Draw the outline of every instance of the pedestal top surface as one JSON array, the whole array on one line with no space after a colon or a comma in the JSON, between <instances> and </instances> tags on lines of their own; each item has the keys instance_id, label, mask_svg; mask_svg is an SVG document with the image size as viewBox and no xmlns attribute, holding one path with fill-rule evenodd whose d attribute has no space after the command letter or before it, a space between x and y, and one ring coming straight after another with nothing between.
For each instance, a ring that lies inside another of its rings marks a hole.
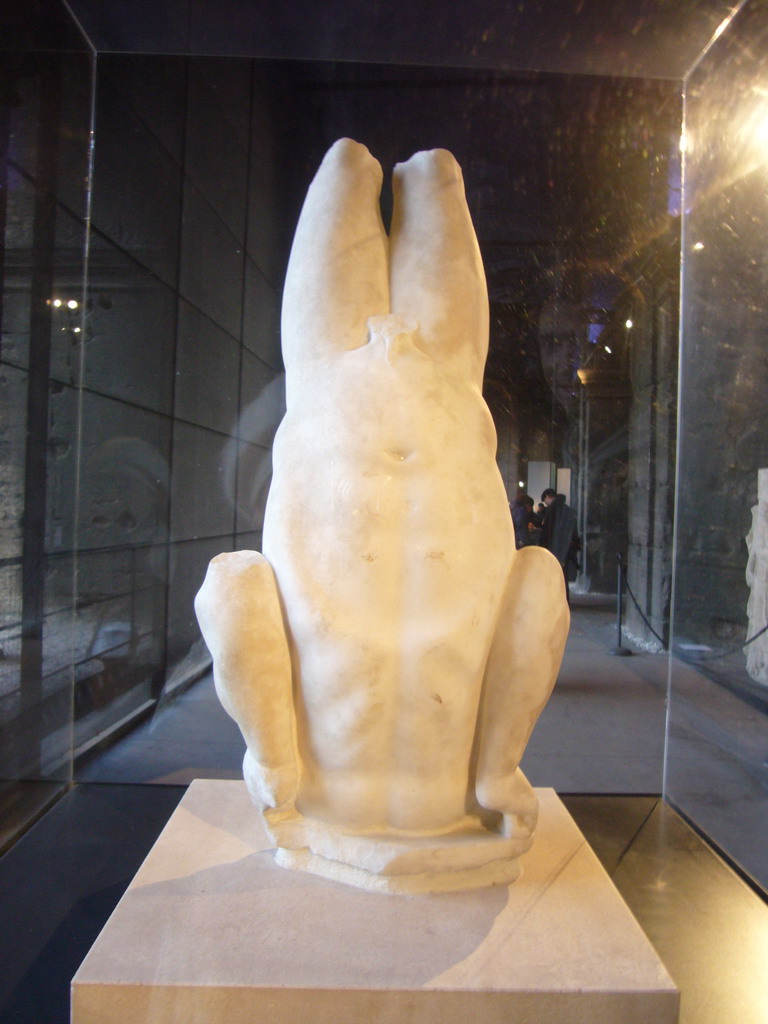
<instances>
[{"instance_id":1,"label":"pedestal top surface","mask_svg":"<svg viewBox=\"0 0 768 1024\"><path fill-rule=\"evenodd\" d=\"M558 990L675 993L674 986L651 946L553 790L538 790L542 811L532 850L523 857L523 876L510 886L455 893L402 896L371 893L277 866L256 813L241 782L200 780L193 783L77 974L73 985L245 986L255 988L524 990L528 992Z\"/></svg>"}]
</instances>

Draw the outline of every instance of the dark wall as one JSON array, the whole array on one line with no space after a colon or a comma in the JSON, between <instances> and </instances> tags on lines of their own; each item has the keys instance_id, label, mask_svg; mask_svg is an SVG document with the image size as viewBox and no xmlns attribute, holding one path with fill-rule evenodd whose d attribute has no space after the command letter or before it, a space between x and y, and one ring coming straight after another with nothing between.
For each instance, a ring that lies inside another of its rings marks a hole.
<instances>
[{"instance_id":1,"label":"dark wall","mask_svg":"<svg viewBox=\"0 0 768 1024\"><path fill-rule=\"evenodd\" d=\"M745 540L751 524L751 509L757 500L757 470L768 466L768 414L764 385L768 368L768 320L764 305L766 274L763 235L755 226L766 216L764 176L761 168L729 186L724 192L708 197L704 207L691 216L696 222L695 236L705 247L692 255L696 265L687 272L687 299L692 315L686 329L682 360L681 455L688 470L680 477L678 583L686 598L678 608L678 631L685 636L737 640L743 637L749 591L744 577L748 555Z\"/></svg>"},{"instance_id":2,"label":"dark wall","mask_svg":"<svg viewBox=\"0 0 768 1024\"><path fill-rule=\"evenodd\" d=\"M768 174L766 162L766 73L768 69L768 21L763 0L747 0L690 76L686 86L686 200L683 226L677 515L672 650L670 661L665 795L761 887L768 883L768 827L765 750L768 744L768 695L763 677L749 675L744 641L765 629L765 550L760 537L763 511L756 517L751 622L747 614L750 591L745 577L750 553L745 542L758 496L758 471L768 467L768 410L765 403L768 374L768 256L765 241L768 230Z\"/></svg>"},{"instance_id":3,"label":"dark wall","mask_svg":"<svg viewBox=\"0 0 768 1024\"><path fill-rule=\"evenodd\" d=\"M76 418L62 416L61 405L82 351L82 312L91 92L91 56L73 28L52 17L61 30L59 42L68 52L36 51L35 43L51 42L45 33L39 41L34 31L16 40L18 50L5 55L0 69L0 226L2 283L0 369L0 590L3 596L0 637L0 771L3 778L40 777L69 778L72 670L74 567L71 536L63 526L73 521L74 488L66 484L67 468L76 458L78 439ZM55 305L56 298L72 300L74 308ZM5 36L6 45L14 45L13 32Z\"/></svg>"},{"instance_id":4,"label":"dark wall","mask_svg":"<svg viewBox=\"0 0 768 1024\"><path fill-rule=\"evenodd\" d=\"M237 0L219 0L214 8L203 0L68 0L98 51L225 55L269 58L466 67L682 79L732 8L725 0L687 0L683 4L660 0L574 0L514 0L475 0L473 4L445 3L440 0L371 0L363 5L355 0L294 0L289 5L270 0L250 4Z\"/></svg>"},{"instance_id":5,"label":"dark wall","mask_svg":"<svg viewBox=\"0 0 768 1024\"><path fill-rule=\"evenodd\" d=\"M698 145L689 153L690 209L684 244L684 329L681 352L680 461L677 628L681 637L700 642L740 641L745 635L748 589L744 575L748 556L745 539L751 524L751 508L757 501L757 470L768 465L768 413L764 384L768 367L768 311L765 300L768 271L765 244L768 210L765 174L764 97L754 82L763 80L762 56L768 43L763 7L748 4L739 20L739 30L698 68L689 85L687 103L688 129Z\"/></svg>"},{"instance_id":6,"label":"dark wall","mask_svg":"<svg viewBox=\"0 0 768 1024\"><path fill-rule=\"evenodd\" d=\"M282 176L269 82L246 61L105 56L98 59L88 308L82 394L81 496L78 527L80 615L97 642L79 651L78 711L83 722L96 711L103 727L106 703L115 718L195 673L207 660L193 613L193 600L211 556L234 547L259 547L272 434L282 410L279 304L289 234L280 199ZM70 397L66 391L57 399L64 417Z\"/></svg>"},{"instance_id":7,"label":"dark wall","mask_svg":"<svg viewBox=\"0 0 768 1024\"><path fill-rule=\"evenodd\" d=\"M674 229L657 241L634 266L633 343L630 367L632 394L629 425L629 468L628 491L629 522L627 559L629 584L640 610L630 598L627 603L626 624L631 636L659 649L669 645L672 586L674 503L677 427L678 348L679 342L679 226L676 222Z\"/></svg>"}]
</instances>

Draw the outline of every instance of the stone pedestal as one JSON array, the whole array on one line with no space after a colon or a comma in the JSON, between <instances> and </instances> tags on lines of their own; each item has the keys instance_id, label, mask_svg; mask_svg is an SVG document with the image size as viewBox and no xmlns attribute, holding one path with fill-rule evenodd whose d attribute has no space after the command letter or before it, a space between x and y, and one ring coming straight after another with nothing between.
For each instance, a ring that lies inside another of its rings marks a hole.
<instances>
[{"instance_id":1,"label":"stone pedestal","mask_svg":"<svg viewBox=\"0 0 768 1024\"><path fill-rule=\"evenodd\" d=\"M72 1024L167 1024L170 1020L211 1024L357 1024L361 1022L465 1024L472 1019L494 1024L674 1024L678 1019L678 993L659 959L553 790L539 790L541 818L532 850L522 858L523 876L512 885L456 893L407 896L375 894L277 866L241 781L194 781L72 982Z\"/></svg>"}]
</instances>

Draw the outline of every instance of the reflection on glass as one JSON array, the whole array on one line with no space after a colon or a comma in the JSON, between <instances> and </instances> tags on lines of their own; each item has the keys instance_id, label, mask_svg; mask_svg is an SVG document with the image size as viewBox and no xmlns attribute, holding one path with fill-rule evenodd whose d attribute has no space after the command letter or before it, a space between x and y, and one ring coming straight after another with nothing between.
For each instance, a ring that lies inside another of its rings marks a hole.
<instances>
[{"instance_id":1,"label":"reflection on glass","mask_svg":"<svg viewBox=\"0 0 768 1024\"><path fill-rule=\"evenodd\" d=\"M669 798L764 887L768 882L768 822L767 805L768 695L760 668L765 622L761 480L768 466L768 425L765 399L768 260L764 243L768 226L768 168L764 137L768 80L768 37L760 4L746 3L686 81L686 186L683 257L683 312L678 500L673 646L666 787Z\"/></svg>"},{"instance_id":2,"label":"reflection on glass","mask_svg":"<svg viewBox=\"0 0 768 1024\"><path fill-rule=\"evenodd\" d=\"M491 306L491 349L484 388L499 434L499 463L510 497L556 484L576 510L584 543L577 592L614 593L617 555L629 557L629 576L647 619L629 616L627 627L641 642L658 645L668 638L677 307L680 91L673 83L391 67L202 59L105 57L99 59L93 220L84 377L81 499L78 541L83 574L79 620L92 640L78 656L77 743L122 723L191 682L207 665L192 612L192 598L211 555L235 546L259 546L271 440L284 408L278 330L282 278L293 227L309 179L330 142L346 134L368 145L389 167L419 149L441 146L452 150L464 169L467 192L487 272ZM658 788L662 767L657 743L624 760L624 776L600 784L587 771L565 788L615 785L625 792ZM661 711L661 690L655 687L654 723ZM381 199L385 220L391 213L391 194ZM150 95L143 82L167 84ZM139 488L139 466L152 487ZM152 525L143 514L151 493Z\"/></svg>"},{"instance_id":3,"label":"reflection on glass","mask_svg":"<svg viewBox=\"0 0 768 1024\"><path fill-rule=\"evenodd\" d=\"M285 407L278 336L282 278L296 217L309 179L330 142L344 134L359 139L391 166L416 150L440 146L453 150L462 167L488 278L491 309L491 346L484 388L499 436L499 464L510 497L555 486L576 510L583 544L576 594L614 594L617 556L623 556L638 606L627 613L626 631L651 650L668 642L675 423L681 90L669 82L376 66L102 55L98 60L92 224L86 302L66 274L45 282L52 376L45 439L49 460L46 528L56 574L47 587L59 618L49 620L69 646L74 755L81 758L194 682L208 666L191 606L209 558L228 547L259 547L273 433ZM650 685L656 739L621 759L610 740L596 757L593 743L581 736L582 765L574 775L540 778L566 789L610 787L626 792L659 788L661 689ZM29 296L20 289L8 298L5 321L16 374L27 372ZM606 735L621 736L628 708L612 697ZM77 573L77 620L62 595ZM55 661L49 670L63 681L67 665ZM30 211L33 197L25 178L20 191ZM387 191L381 200L385 220L392 210ZM11 593L25 593L23 583L11 578ZM8 387L24 385L9 374Z\"/></svg>"},{"instance_id":4,"label":"reflection on glass","mask_svg":"<svg viewBox=\"0 0 768 1024\"><path fill-rule=\"evenodd\" d=\"M72 777L72 646L75 640L73 552L61 524L74 516L74 490L63 491L61 482L70 478L77 456L77 415L58 421L55 402L71 383L80 362L91 77L90 56L75 52L20 53L3 61L0 136L3 183L0 217L4 230L2 261L2 336L0 378L0 812L1 846Z\"/></svg>"}]
</instances>

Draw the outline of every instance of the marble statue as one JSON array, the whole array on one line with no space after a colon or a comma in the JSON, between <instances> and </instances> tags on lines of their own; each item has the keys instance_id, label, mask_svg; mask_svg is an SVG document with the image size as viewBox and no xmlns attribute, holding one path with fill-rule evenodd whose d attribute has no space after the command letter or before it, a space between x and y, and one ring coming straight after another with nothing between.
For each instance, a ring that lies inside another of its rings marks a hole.
<instances>
[{"instance_id":1,"label":"marble statue","mask_svg":"<svg viewBox=\"0 0 768 1024\"><path fill-rule=\"evenodd\" d=\"M758 504L752 508L752 524L746 540L749 554L746 572L746 578L750 591L747 607L749 637L755 636L768 625L768 469L759 469L758 474ZM747 670L752 679L762 684L768 684L768 633L762 633L744 649L747 663Z\"/></svg>"},{"instance_id":2,"label":"marble statue","mask_svg":"<svg viewBox=\"0 0 768 1024\"><path fill-rule=\"evenodd\" d=\"M265 517L262 554L246 550L214 557L196 602L197 617L214 660L216 692L247 740L244 779L277 848L277 862L371 889L398 892L436 891L508 883L519 874L517 859L531 844L538 802L519 765L527 740L554 684L570 623L561 568L549 552L532 546L516 552L507 496L495 460L496 432L480 391L488 341L488 300L480 254L465 199L461 169L448 151L421 152L394 168L394 218L388 238L380 216L381 167L364 146L344 138L331 147L309 189L295 235L285 284L282 324L287 410L274 442L274 471Z\"/></svg>"}]
</instances>

